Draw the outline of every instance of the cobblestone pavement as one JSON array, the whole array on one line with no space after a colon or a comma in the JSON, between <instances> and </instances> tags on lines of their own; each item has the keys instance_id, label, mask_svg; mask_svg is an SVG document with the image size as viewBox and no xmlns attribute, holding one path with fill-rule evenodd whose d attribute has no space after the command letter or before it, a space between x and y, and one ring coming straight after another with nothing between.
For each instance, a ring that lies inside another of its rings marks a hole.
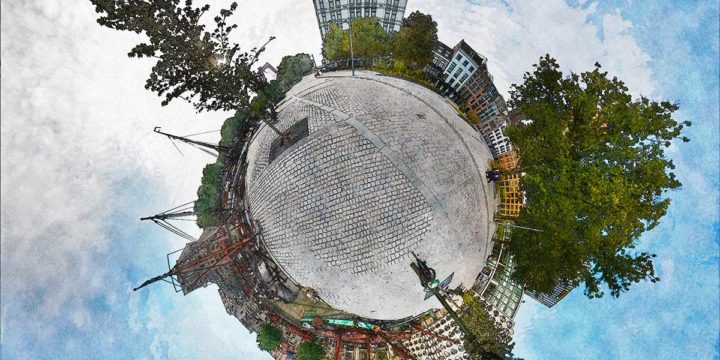
<instances>
[{"instance_id":1,"label":"cobblestone pavement","mask_svg":"<svg viewBox=\"0 0 720 360\"><path fill-rule=\"evenodd\" d=\"M398 320L441 305L434 299L423 301L424 292L410 266L413 251L426 259L442 278L455 271L453 286L460 284L469 287L483 266L488 253L495 199L483 176L491 156L481 137L459 118L442 97L423 87L403 80L358 70L354 78L347 72L336 72L317 78L309 75L293 88L279 110L278 128L284 130L307 116L310 133L269 163L270 145L277 135L265 126L254 137L248 155L247 187L251 214L259 223L269 250L289 275L302 285L314 288L325 301L336 308L369 318Z\"/></svg>"}]
</instances>

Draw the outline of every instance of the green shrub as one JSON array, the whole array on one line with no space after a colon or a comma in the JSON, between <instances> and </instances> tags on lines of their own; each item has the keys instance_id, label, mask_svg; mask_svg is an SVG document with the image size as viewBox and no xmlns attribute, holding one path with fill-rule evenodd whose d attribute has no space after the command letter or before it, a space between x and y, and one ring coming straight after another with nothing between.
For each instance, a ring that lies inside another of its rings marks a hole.
<instances>
[{"instance_id":1,"label":"green shrub","mask_svg":"<svg viewBox=\"0 0 720 360\"><path fill-rule=\"evenodd\" d=\"M220 202L220 191L222 187L220 183L220 176L223 164L219 158L218 162L206 165L204 169L200 187L197 192L197 199L194 210L197 212L198 219L197 223L199 227L204 228L217 225L221 222L215 217L215 212Z\"/></svg>"},{"instance_id":2,"label":"green shrub","mask_svg":"<svg viewBox=\"0 0 720 360\"><path fill-rule=\"evenodd\" d=\"M268 351L272 351L278 348L282 340L282 333L280 329L270 324L261 324L257 337L258 346L261 350Z\"/></svg>"},{"instance_id":3,"label":"green shrub","mask_svg":"<svg viewBox=\"0 0 720 360\"><path fill-rule=\"evenodd\" d=\"M325 357L325 352L322 346L314 340L300 344L297 348L297 360L319 360Z\"/></svg>"}]
</instances>

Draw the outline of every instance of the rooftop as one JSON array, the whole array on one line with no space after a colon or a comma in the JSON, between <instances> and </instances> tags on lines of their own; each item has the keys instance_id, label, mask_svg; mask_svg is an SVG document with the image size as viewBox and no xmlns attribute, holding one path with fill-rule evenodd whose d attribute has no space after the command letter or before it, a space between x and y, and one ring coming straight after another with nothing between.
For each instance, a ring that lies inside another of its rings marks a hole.
<instances>
[{"instance_id":1,"label":"rooftop","mask_svg":"<svg viewBox=\"0 0 720 360\"><path fill-rule=\"evenodd\" d=\"M487 59L482 55L478 53L468 44L463 39L452 49L456 51L459 49L463 51L466 54L471 57L471 58L479 67L483 64L487 63Z\"/></svg>"},{"instance_id":2,"label":"rooftop","mask_svg":"<svg viewBox=\"0 0 720 360\"><path fill-rule=\"evenodd\" d=\"M251 215L259 224L266 246L276 260L296 282L316 290L323 300L335 308L369 318L389 320L415 315L440 305L435 298L423 302L424 292L410 266L413 251L428 261L441 278L455 272L451 288L461 284L469 288L482 268L490 250L492 211L495 207L492 191L483 177L491 156L480 135L469 127L439 95L419 85L370 72L356 71L356 78L346 72L336 72L319 77L309 76L291 90L280 108L277 127L284 130L307 118L308 134L269 161L272 144L278 136L264 125L257 133L248 150L247 195Z\"/></svg>"}]
</instances>

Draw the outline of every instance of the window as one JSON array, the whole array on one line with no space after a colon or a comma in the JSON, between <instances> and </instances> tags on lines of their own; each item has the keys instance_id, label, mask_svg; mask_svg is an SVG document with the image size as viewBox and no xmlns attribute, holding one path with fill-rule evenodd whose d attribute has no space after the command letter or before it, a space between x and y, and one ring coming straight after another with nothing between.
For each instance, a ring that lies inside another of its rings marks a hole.
<instances>
[{"instance_id":1,"label":"window","mask_svg":"<svg viewBox=\"0 0 720 360\"><path fill-rule=\"evenodd\" d=\"M467 66L469 63L468 59L467 61L466 59L463 63L463 66Z\"/></svg>"},{"instance_id":2,"label":"window","mask_svg":"<svg viewBox=\"0 0 720 360\"><path fill-rule=\"evenodd\" d=\"M467 70L472 73L475 69L474 66L469 66L471 67Z\"/></svg>"},{"instance_id":3,"label":"window","mask_svg":"<svg viewBox=\"0 0 720 360\"><path fill-rule=\"evenodd\" d=\"M464 73L460 80L460 82L462 82L466 80L468 76L467 72L465 75Z\"/></svg>"},{"instance_id":4,"label":"window","mask_svg":"<svg viewBox=\"0 0 720 360\"><path fill-rule=\"evenodd\" d=\"M454 77L456 77L462 72L462 68L458 68L454 74Z\"/></svg>"},{"instance_id":5,"label":"window","mask_svg":"<svg viewBox=\"0 0 720 360\"><path fill-rule=\"evenodd\" d=\"M450 64L450 66L447 71L449 73L456 67L457 63L454 62Z\"/></svg>"},{"instance_id":6,"label":"window","mask_svg":"<svg viewBox=\"0 0 720 360\"><path fill-rule=\"evenodd\" d=\"M456 60L460 61L462 59L462 55L459 53L458 53L455 58Z\"/></svg>"},{"instance_id":7,"label":"window","mask_svg":"<svg viewBox=\"0 0 720 360\"><path fill-rule=\"evenodd\" d=\"M319 0L319 7L322 9L324 9L324 0Z\"/></svg>"}]
</instances>

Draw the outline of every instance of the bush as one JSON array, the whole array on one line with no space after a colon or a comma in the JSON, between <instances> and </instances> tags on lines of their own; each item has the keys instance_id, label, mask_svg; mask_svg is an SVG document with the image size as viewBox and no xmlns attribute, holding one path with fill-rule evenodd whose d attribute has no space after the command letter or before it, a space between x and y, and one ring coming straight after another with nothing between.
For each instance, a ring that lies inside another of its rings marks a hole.
<instances>
[{"instance_id":1,"label":"bush","mask_svg":"<svg viewBox=\"0 0 720 360\"><path fill-rule=\"evenodd\" d=\"M319 360L325 357L325 352L323 347L314 340L300 344L297 348L297 360Z\"/></svg>"},{"instance_id":2,"label":"bush","mask_svg":"<svg viewBox=\"0 0 720 360\"><path fill-rule=\"evenodd\" d=\"M279 347L282 340L282 333L280 329L270 324L261 324L257 337L258 346L261 350L268 351L272 351Z\"/></svg>"},{"instance_id":3,"label":"bush","mask_svg":"<svg viewBox=\"0 0 720 360\"><path fill-rule=\"evenodd\" d=\"M389 68L388 63L383 59L381 59L377 61L376 68L377 69L380 71L387 71Z\"/></svg>"},{"instance_id":4,"label":"bush","mask_svg":"<svg viewBox=\"0 0 720 360\"><path fill-rule=\"evenodd\" d=\"M218 207L220 200L220 192L222 184L220 184L220 176L223 164L220 159L215 163L206 165L204 169L200 187L197 192L197 200L194 209L197 213L198 218L197 223L199 227L203 228L215 226L221 222L215 217L215 211Z\"/></svg>"},{"instance_id":5,"label":"bush","mask_svg":"<svg viewBox=\"0 0 720 360\"><path fill-rule=\"evenodd\" d=\"M286 92L296 84L301 81L302 77L311 73L314 66L314 64L310 55L304 53L300 53L292 56L284 56L278 68L278 74L277 81L279 86L283 92Z\"/></svg>"},{"instance_id":6,"label":"bush","mask_svg":"<svg viewBox=\"0 0 720 360\"><path fill-rule=\"evenodd\" d=\"M236 111L235 115L227 119L223 124L221 128L221 139L219 143L222 146L232 146L232 141L235 136L236 130L240 125L245 117L244 113L240 111Z\"/></svg>"},{"instance_id":7,"label":"bush","mask_svg":"<svg viewBox=\"0 0 720 360\"><path fill-rule=\"evenodd\" d=\"M419 84L428 88L437 93L439 93L439 91L435 85L425 79L424 72L421 70L407 70L402 63L401 65L393 66L393 69L387 69L383 68L379 65L374 67L373 70L386 75L402 78L409 81ZM401 72L395 69L406 69Z\"/></svg>"}]
</instances>

